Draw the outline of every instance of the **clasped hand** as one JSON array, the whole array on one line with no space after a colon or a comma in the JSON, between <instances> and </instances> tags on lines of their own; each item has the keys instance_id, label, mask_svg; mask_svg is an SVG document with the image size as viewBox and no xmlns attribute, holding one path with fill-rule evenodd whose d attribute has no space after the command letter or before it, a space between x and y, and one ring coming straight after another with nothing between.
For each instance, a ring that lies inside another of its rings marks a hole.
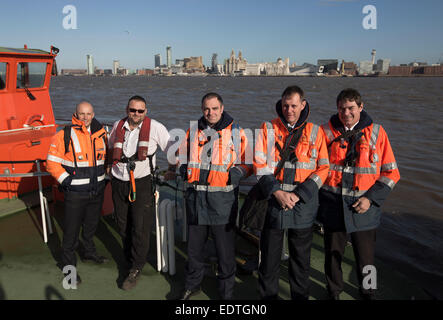
<instances>
[{"instance_id":1,"label":"clasped hand","mask_svg":"<svg viewBox=\"0 0 443 320\"><path fill-rule=\"evenodd\" d=\"M362 214L364 213L370 208L371 204L370 200L369 199L365 197L362 197L358 199L352 206L357 213Z\"/></svg>"},{"instance_id":2,"label":"clasped hand","mask_svg":"<svg viewBox=\"0 0 443 320\"><path fill-rule=\"evenodd\" d=\"M287 192L282 190L278 190L273 193L273 194L277 200L277 201L281 207L285 210L292 209L295 205L300 199L296 194L292 192Z\"/></svg>"}]
</instances>

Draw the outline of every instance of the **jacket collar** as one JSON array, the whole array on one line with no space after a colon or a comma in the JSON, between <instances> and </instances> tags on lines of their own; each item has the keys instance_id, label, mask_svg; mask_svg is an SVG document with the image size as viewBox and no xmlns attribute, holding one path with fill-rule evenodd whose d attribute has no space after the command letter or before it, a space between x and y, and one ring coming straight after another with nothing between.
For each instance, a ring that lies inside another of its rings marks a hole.
<instances>
[{"instance_id":1,"label":"jacket collar","mask_svg":"<svg viewBox=\"0 0 443 320\"><path fill-rule=\"evenodd\" d=\"M307 121L310 111L310 106L307 100L303 100L307 102L305 107L300 114L299 118L293 129L289 125L289 124L284 117L282 110L282 100L280 99L276 104L275 108L281 122L286 129L290 132L299 128Z\"/></svg>"},{"instance_id":2,"label":"jacket collar","mask_svg":"<svg viewBox=\"0 0 443 320\"><path fill-rule=\"evenodd\" d=\"M221 119L214 125L213 129L217 131L220 131L226 128L232 123L233 123L233 119L228 113L224 111L222 114ZM205 130L208 126L208 125L204 117L202 116L198 121L198 126L199 130Z\"/></svg>"},{"instance_id":3,"label":"jacket collar","mask_svg":"<svg viewBox=\"0 0 443 320\"><path fill-rule=\"evenodd\" d=\"M368 114L366 111L362 110L360 114L360 119L356 126L355 126L353 130L361 130L369 126L373 123L372 119ZM333 127L338 131L342 133L345 131L344 126L340 120L338 114L333 114L335 115L331 116L330 121Z\"/></svg>"},{"instance_id":4,"label":"jacket collar","mask_svg":"<svg viewBox=\"0 0 443 320\"><path fill-rule=\"evenodd\" d=\"M94 118L93 118L91 122L90 129L91 135L95 133L103 128L103 126L99 121ZM72 125L78 127L84 132L88 132L88 130L84 124L84 122L76 118L74 114L72 116Z\"/></svg>"}]
</instances>

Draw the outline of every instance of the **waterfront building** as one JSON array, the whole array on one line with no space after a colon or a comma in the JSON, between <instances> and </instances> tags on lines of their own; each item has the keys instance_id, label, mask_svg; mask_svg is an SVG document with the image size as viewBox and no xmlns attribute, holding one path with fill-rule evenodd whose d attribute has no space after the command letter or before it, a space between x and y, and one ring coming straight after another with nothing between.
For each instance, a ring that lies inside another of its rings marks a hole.
<instances>
[{"instance_id":1,"label":"waterfront building","mask_svg":"<svg viewBox=\"0 0 443 320\"><path fill-rule=\"evenodd\" d=\"M357 69L358 71L357 65L353 62L345 62L343 59L342 62L340 69L340 73L341 75L350 76L356 76L357 74Z\"/></svg>"},{"instance_id":2,"label":"waterfront building","mask_svg":"<svg viewBox=\"0 0 443 320\"><path fill-rule=\"evenodd\" d=\"M216 67L216 73L222 75L220 74L224 74L224 66L221 64L217 64Z\"/></svg>"},{"instance_id":3,"label":"waterfront building","mask_svg":"<svg viewBox=\"0 0 443 320\"><path fill-rule=\"evenodd\" d=\"M129 70L125 68L119 67L118 69L117 67L116 74L118 75L125 76L129 74Z\"/></svg>"},{"instance_id":4,"label":"waterfront building","mask_svg":"<svg viewBox=\"0 0 443 320\"><path fill-rule=\"evenodd\" d=\"M278 58L276 63L265 63L264 66L264 74L271 76L276 76L289 75L290 73L289 62L289 58L286 58L284 62L281 58Z\"/></svg>"},{"instance_id":5,"label":"waterfront building","mask_svg":"<svg viewBox=\"0 0 443 320\"><path fill-rule=\"evenodd\" d=\"M182 67L184 66L184 59L176 59L175 65L178 65Z\"/></svg>"},{"instance_id":6,"label":"waterfront building","mask_svg":"<svg viewBox=\"0 0 443 320\"><path fill-rule=\"evenodd\" d=\"M411 75L412 69L414 67L412 67L405 65L401 65L399 66L391 66L390 65L388 74L392 76L407 76Z\"/></svg>"},{"instance_id":7,"label":"waterfront building","mask_svg":"<svg viewBox=\"0 0 443 320\"><path fill-rule=\"evenodd\" d=\"M167 46L166 49L166 56L167 68L170 68L172 64L172 57L171 50L171 46Z\"/></svg>"},{"instance_id":8,"label":"waterfront building","mask_svg":"<svg viewBox=\"0 0 443 320\"><path fill-rule=\"evenodd\" d=\"M215 73L217 70L218 61L217 58L218 57L217 53L214 53L212 56L212 63L211 65L212 69L211 71Z\"/></svg>"},{"instance_id":9,"label":"waterfront building","mask_svg":"<svg viewBox=\"0 0 443 320\"><path fill-rule=\"evenodd\" d=\"M381 73L386 74L388 73L391 60L389 59L379 59L378 61L377 59L377 63L378 64L374 65L374 71Z\"/></svg>"},{"instance_id":10,"label":"waterfront building","mask_svg":"<svg viewBox=\"0 0 443 320\"><path fill-rule=\"evenodd\" d=\"M179 64L178 64L171 66L171 73L174 74L182 74L183 72L183 66Z\"/></svg>"},{"instance_id":11,"label":"waterfront building","mask_svg":"<svg viewBox=\"0 0 443 320\"><path fill-rule=\"evenodd\" d=\"M326 73L331 73L332 70L337 71L338 69L338 59L319 59L317 62L317 66L319 67L323 66L323 73L328 74Z\"/></svg>"},{"instance_id":12,"label":"waterfront building","mask_svg":"<svg viewBox=\"0 0 443 320\"><path fill-rule=\"evenodd\" d=\"M74 76L87 75L87 70L85 69L62 69L61 71L61 75L72 75Z\"/></svg>"},{"instance_id":13,"label":"waterfront building","mask_svg":"<svg viewBox=\"0 0 443 320\"><path fill-rule=\"evenodd\" d=\"M229 59L225 60L225 73L228 74L232 74L230 75L241 73L245 71L243 70L246 70L247 61L242 57L242 54L240 50L237 59L235 55L233 48Z\"/></svg>"},{"instance_id":14,"label":"waterfront building","mask_svg":"<svg viewBox=\"0 0 443 320\"><path fill-rule=\"evenodd\" d=\"M94 68L93 59L92 55L87 54L89 55L86 56L87 60L87 74L90 75L94 75Z\"/></svg>"},{"instance_id":15,"label":"waterfront building","mask_svg":"<svg viewBox=\"0 0 443 320\"><path fill-rule=\"evenodd\" d=\"M120 64L119 60L114 60L113 63L113 74L116 75L119 68L120 68Z\"/></svg>"},{"instance_id":16,"label":"waterfront building","mask_svg":"<svg viewBox=\"0 0 443 320\"><path fill-rule=\"evenodd\" d=\"M159 68L161 65L161 55L159 54L157 54L154 56L155 60L155 68Z\"/></svg>"},{"instance_id":17,"label":"waterfront building","mask_svg":"<svg viewBox=\"0 0 443 320\"><path fill-rule=\"evenodd\" d=\"M423 66L427 66L427 62L412 62L407 65L409 66L416 67Z\"/></svg>"},{"instance_id":18,"label":"waterfront building","mask_svg":"<svg viewBox=\"0 0 443 320\"><path fill-rule=\"evenodd\" d=\"M96 66L94 69L94 74L99 76L103 76L104 74L104 70L102 69L98 69Z\"/></svg>"},{"instance_id":19,"label":"waterfront building","mask_svg":"<svg viewBox=\"0 0 443 320\"><path fill-rule=\"evenodd\" d=\"M372 61L360 61L358 71L359 75L366 75L373 74L373 66Z\"/></svg>"},{"instance_id":20,"label":"waterfront building","mask_svg":"<svg viewBox=\"0 0 443 320\"><path fill-rule=\"evenodd\" d=\"M137 69L137 75L142 76L150 76L154 74L154 70L150 69Z\"/></svg>"},{"instance_id":21,"label":"waterfront building","mask_svg":"<svg viewBox=\"0 0 443 320\"><path fill-rule=\"evenodd\" d=\"M317 75L318 69L317 65L306 63L300 66L296 66L295 63L289 68L289 75L294 76L313 76Z\"/></svg>"},{"instance_id":22,"label":"waterfront building","mask_svg":"<svg viewBox=\"0 0 443 320\"><path fill-rule=\"evenodd\" d=\"M187 73L204 72L206 71L202 62L202 56L198 56L200 57L194 57L184 58L184 69L183 71Z\"/></svg>"},{"instance_id":23,"label":"waterfront building","mask_svg":"<svg viewBox=\"0 0 443 320\"><path fill-rule=\"evenodd\" d=\"M373 48L371 53L372 59L372 65L376 65L375 64L376 50L374 49Z\"/></svg>"},{"instance_id":24,"label":"waterfront building","mask_svg":"<svg viewBox=\"0 0 443 320\"><path fill-rule=\"evenodd\" d=\"M258 63L256 64L247 64L245 70L244 75L246 75L257 76L261 74L262 70L264 70L264 64L262 63Z\"/></svg>"}]
</instances>

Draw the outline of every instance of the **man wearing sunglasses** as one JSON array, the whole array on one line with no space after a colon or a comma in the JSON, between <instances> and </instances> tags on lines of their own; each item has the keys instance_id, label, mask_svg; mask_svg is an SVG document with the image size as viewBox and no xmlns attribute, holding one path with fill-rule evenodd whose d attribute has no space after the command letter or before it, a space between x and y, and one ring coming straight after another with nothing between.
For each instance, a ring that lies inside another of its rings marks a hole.
<instances>
[{"instance_id":1,"label":"man wearing sunglasses","mask_svg":"<svg viewBox=\"0 0 443 320\"><path fill-rule=\"evenodd\" d=\"M146 100L140 96L134 96L129 99L126 109L127 117L116 122L110 134L109 145L112 149L109 153L110 159L108 167L112 177L112 193L115 213L119 232L122 237L124 254L130 267L128 275L122 285L122 290L129 290L135 287L145 262L149 249L150 234L154 217L154 199L152 189L153 173L155 166L155 154L159 146L162 151L166 150L170 136L166 127L157 121L146 116L147 112Z\"/></svg>"}]
</instances>

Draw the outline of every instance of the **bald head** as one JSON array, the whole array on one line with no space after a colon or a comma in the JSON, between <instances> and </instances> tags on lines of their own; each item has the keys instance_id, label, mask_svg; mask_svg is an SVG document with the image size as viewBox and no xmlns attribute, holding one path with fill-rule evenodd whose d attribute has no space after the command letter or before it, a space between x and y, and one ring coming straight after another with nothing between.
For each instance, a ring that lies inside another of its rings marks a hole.
<instances>
[{"instance_id":1,"label":"bald head","mask_svg":"<svg viewBox=\"0 0 443 320\"><path fill-rule=\"evenodd\" d=\"M94 116L93 106L88 102L87 101L83 101L79 103L78 103L76 107L76 110L75 115L79 120L84 122L85 126L88 128L90 125Z\"/></svg>"}]
</instances>

